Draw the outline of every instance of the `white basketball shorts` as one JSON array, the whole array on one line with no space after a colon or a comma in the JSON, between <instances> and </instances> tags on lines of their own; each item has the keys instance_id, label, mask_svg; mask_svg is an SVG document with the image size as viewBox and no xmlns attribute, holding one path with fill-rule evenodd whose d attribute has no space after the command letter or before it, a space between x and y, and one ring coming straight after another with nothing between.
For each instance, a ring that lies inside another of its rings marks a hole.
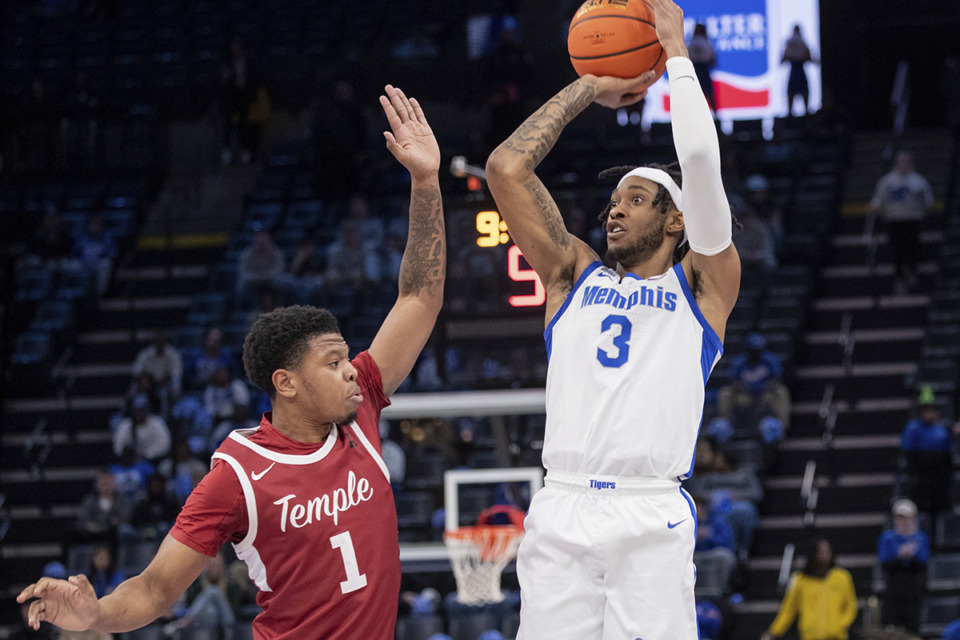
<instances>
[{"instance_id":1,"label":"white basketball shorts","mask_svg":"<svg viewBox=\"0 0 960 640\"><path fill-rule=\"evenodd\" d=\"M574 474L549 471L543 488L535 495L525 522L525 535L518 552L517 571L521 592L521 619L517 640L696 640L698 636L694 600L695 569L693 561L697 519L693 502L676 480L656 478L627 478Z\"/></svg>"}]
</instances>

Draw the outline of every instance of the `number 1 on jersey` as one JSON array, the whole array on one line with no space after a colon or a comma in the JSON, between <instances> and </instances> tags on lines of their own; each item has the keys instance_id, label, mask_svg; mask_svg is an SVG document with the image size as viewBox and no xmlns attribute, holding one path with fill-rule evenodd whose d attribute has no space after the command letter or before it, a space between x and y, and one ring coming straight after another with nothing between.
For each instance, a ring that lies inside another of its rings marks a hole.
<instances>
[{"instance_id":1,"label":"number 1 on jersey","mask_svg":"<svg viewBox=\"0 0 960 640\"><path fill-rule=\"evenodd\" d=\"M628 318L622 315L611 315L604 318L601 324L602 335L612 338L612 345L615 349L611 351L598 348L597 353L597 360L605 367L618 368L627 362L629 351L629 341L632 331L632 325Z\"/></svg>"},{"instance_id":2,"label":"number 1 on jersey","mask_svg":"<svg viewBox=\"0 0 960 640\"><path fill-rule=\"evenodd\" d=\"M349 530L330 538L331 547L340 550L346 574L347 580L341 582L340 587L343 594L349 593L367 586L367 579L365 574L360 574L357 559Z\"/></svg>"}]
</instances>

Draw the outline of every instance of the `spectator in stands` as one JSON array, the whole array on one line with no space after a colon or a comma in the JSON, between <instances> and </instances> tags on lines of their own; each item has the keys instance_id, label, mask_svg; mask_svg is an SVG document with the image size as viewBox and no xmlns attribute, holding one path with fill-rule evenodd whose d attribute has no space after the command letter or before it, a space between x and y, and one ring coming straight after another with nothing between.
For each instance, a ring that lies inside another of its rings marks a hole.
<instances>
[{"instance_id":1,"label":"spectator in stands","mask_svg":"<svg viewBox=\"0 0 960 640\"><path fill-rule=\"evenodd\" d=\"M92 165L97 159L96 154L99 130L99 119L100 103L89 77L83 70L77 72L70 102L66 116L61 124L62 130L66 132L69 137L66 147L71 161L84 168Z\"/></svg>"},{"instance_id":2,"label":"spectator in stands","mask_svg":"<svg viewBox=\"0 0 960 640\"><path fill-rule=\"evenodd\" d=\"M261 314L272 311L280 306L280 302L278 290L270 286L259 289L257 296L257 306L247 315L246 328L248 329Z\"/></svg>"},{"instance_id":3,"label":"spectator in stands","mask_svg":"<svg viewBox=\"0 0 960 640\"><path fill-rule=\"evenodd\" d=\"M727 517L727 509L714 507L707 496L694 495L697 521L694 563L698 568L698 587L718 595L726 590L731 575L737 564L736 547L732 528ZM702 569L708 565L717 569L708 571Z\"/></svg>"},{"instance_id":4,"label":"spectator in stands","mask_svg":"<svg viewBox=\"0 0 960 640\"><path fill-rule=\"evenodd\" d=\"M126 535L132 513L132 505L128 498L117 491L114 476L107 468L97 474L94 490L86 495L81 503L73 534L73 540L80 543L97 542L115 543L122 534Z\"/></svg>"},{"instance_id":5,"label":"spectator in stands","mask_svg":"<svg viewBox=\"0 0 960 640\"><path fill-rule=\"evenodd\" d=\"M379 425L379 429L381 440L381 454L385 464L389 472L390 482L395 496L398 496L402 490L406 472L406 453L401 445L394 440L390 439L390 425L388 420L381 419Z\"/></svg>"},{"instance_id":6,"label":"spectator in stands","mask_svg":"<svg viewBox=\"0 0 960 640\"><path fill-rule=\"evenodd\" d=\"M298 242L296 250L285 275L280 278L278 286L284 303L295 304L306 303L314 292L323 286L323 275L326 265L325 255L312 236L306 235Z\"/></svg>"},{"instance_id":7,"label":"spectator in stands","mask_svg":"<svg viewBox=\"0 0 960 640\"><path fill-rule=\"evenodd\" d=\"M61 260L71 255L73 240L69 229L60 216L55 206L49 205L46 209L40 223L34 233L30 246L30 253L52 267Z\"/></svg>"},{"instance_id":8,"label":"spectator in stands","mask_svg":"<svg viewBox=\"0 0 960 640\"><path fill-rule=\"evenodd\" d=\"M163 405L168 408L178 399L182 388L183 364L182 357L179 351L169 343L167 332L159 329L154 335L152 343L139 351L132 366L132 376L137 377L143 374L149 375L153 381L156 392L162 399Z\"/></svg>"},{"instance_id":9,"label":"spectator in stands","mask_svg":"<svg viewBox=\"0 0 960 640\"><path fill-rule=\"evenodd\" d=\"M781 381L782 365L778 356L766 349L766 339L762 334L754 332L746 337L746 352L735 357L731 362L729 374L730 383L720 389L718 396L718 414L725 419L733 420L735 408L747 408L762 416L770 415L779 420L784 431L788 428L791 403L789 389Z\"/></svg>"},{"instance_id":10,"label":"spectator in stands","mask_svg":"<svg viewBox=\"0 0 960 640\"><path fill-rule=\"evenodd\" d=\"M869 206L871 214L879 215L887 231L896 271L895 291L900 292L915 288L919 283L917 272L921 226L935 200L929 181L914 169L912 154L908 150L896 153L893 170L881 177L876 186Z\"/></svg>"},{"instance_id":11,"label":"spectator in stands","mask_svg":"<svg viewBox=\"0 0 960 640\"><path fill-rule=\"evenodd\" d=\"M205 569L189 588L184 595L188 608L180 618L164 626L164 631L168 636L181 629L194 629L210 631L214 637L222 637L223 631L235 622L236 618L227 596L228 584L223 553L221 552L208 560Z\"/></svg>"},{"instance_id":12,"label":"spectator in stands","mask_svg":"<svg viewBox=\"0 0 960 640\"><path fill-rule=\"evenodd\" d=\"M128 498L131 504L136 504L147 492L147 478L156 471L151 463L139 458L133 445L126 445L115 463L110 463L109 468L114 477L117 490Z\"/></svg>"},{"instance_id":13,"label":"spectator in stands","mask_svg":"<svg viewBox=\"0 0 960 640\"><path fill-rule=\"evenodd\" d=\"M719 640L723 627L723 617L719 607L709 600L703 599L698 599L696 605L696 612L699 635L699 640Z\"/></svg>"},{"instance_id":14,"label":"spectator in stands","mask_svg":"<svg viewBox=\"0 0 960 640\"><path fill-rule=\"evenodd\" d=\"M878 560L883 570L886 584L883 599L881 622L883 626L892 625L903 628L919 635L919 623L920 607L925 585L926 569L930 554L930 541L926 534L918 528L917 506L910 499L899 499L892 506L893 528L883 531L878 542Z\"/></svg>"},{"instance_id":15,"label":"spectator in stands","mask_svg":"<svg viewBox=\"0 0 960 640\"><path fill-rule=\"evenodd\" d=\"M348 218L353 221L357 227L362 230L362 239L364 246L371 250L375 250L382 243L386 230L383 219L371 214L370 205L368 197L362 193L355 193L348 199ZM397 227L397 231L406 232L405 225Z\"/></svg>"},{"instance_id":16,"label":"spectator in stands","mask_svg":"<svg viewBox=\"0 0 960 640\"><path fill-rule=\"evenodd\" d=\"M236 369L236 362L229 348L223 346L223 331L218 326L209 330L204 339L201 349L191 356L185 368L185 384L192 390L201 390L205 388L213 371L220 366L224 364L234 370Z\"/></svg>"},{"instance_id":17,"label":"spectator in stands","mask_svg":"<svg viewBox=\"0 0 960 640\"><path fill-rule=\"evenodd\" d=\"M826 540L821 539L816 541L808 555L804 570L793 574L775 620L763 635L761 640L773 640L785 635L796 619L800 640L847 640L848 631L858 612L856 595L852 578L848 571L836 566L831 544Z\"/></svg>"},{"instance_id":18,"label":"spectator in stands","mask_svg":"<svg viewBox=\"0 0 960 640\"><path fill-rule=\"evenodd\" d=\"M171 498L167 492L167 477L160 473L153 473L148 478L146 496L135 504L132 515L131 523L142 540L154 540L158 542L165 536L175 521L181 506Z\"/></svg>"},{"instance_id":19,"label":"spectator in stands","mask_svg":"<svg viewBox=\"0 0 960 640\"><path fill-rule=\"evenodd\" d=\"M707 34L706 24L697 23L687 45L687 49L700 85L711 109L715 112L717 108L713 84L711 76L711 69L716 66L716 54L714 46Z\"/></svg>"},{"instance_id":20,"label":"spectator in stands","mask_svg":"<svg viewBox=\"0 0 960 640\"><path fill-rule=\"evenodd\" d=\"M256 99L257 86L253 71L241 38L235 38L231 41L227 62L221 72L221 107L225 123L224 144L221 160L224 165L232 163L235 147L240 150L242 164L251 163L256 142L250 128L247 116Z\"/></svg>"},{"instance_id":21,"label":"spectator in stands","mask_svg":"<svg viewBox=\"0 0 960 640\"><path fill-rule=\"evenodd\" d=\"M329 286L347 285L358 289L369 283L378 283L381 277L379 258L376 252L368 249L361 234L366 232L353 218L341 222L338 238L328 249L325 279Z\"/></svg>"},{"instance_id":22,"label":"spectator in stands","mask_svg":"<svg viewBox=\"0 0 960 640\"><path fill-rule=\"evenodd\" d=\"M400 272L403 252L406 242L405 236L391 229L387 233L381 247L383 276L386 281L392 282L396 280Z\"/></svg>"},{"instance_id":23,"label":"spectator in stands","mask_svg":"<svg viewBox=\"0 0 960 640\"><path fill-rule=\"evenodd\" d=\"M744 559L749 551L758 518L758 507L763 497L763 488L755 469L737 464L736 455L717 446L712 452L708 468L696 470L694 475L684 483L688 491L695 495L711 496L713 502L722 504L727 511L727 519L731 526L738 558ZM697 453L698 457L703 449L698 443Z\"/></svg>"},{"instance_id":24,"label":"spectator in stands","mask_svg":"<svg viewBox=\"0 0 960 640\"><path fill-rule=\"evenodd\" d=\"M318 105L312 131L317 195L334 200L343 199L359 191L361 170L365 163L368 125L362 111L354 101L354 87L350 80L344 78L336 81L331 89L320 94L333 97L323 101Z\"/></svg>"},{"instance_id":25,"label":"spectator in stands","mask_svg":"<svg viewBox=\"0 0 960 640\"><path fill-rule=\"evenodd\" d=\"M809 85L804 66L808 62L813 62L811 52L802 35L800 26L796 24L792 35L786 42L781 63L790 63L790 69L787 86L788 116L793 116L793 106L797 97L802 98L803 108L803 115L809 115L808 103L809 95Z\"/></svg>"},{"instance_id":26,"label":"spectator in stands","mask_svg":"<svg viewBox=\"0 0 960 640\"><path fill-rule=\"evenodd\" d=\"M163 461L158 466L158 471L168 478L168 486L167 491L181 506L184 502L209 469L209 467L198 459L185 439L180 439L174 450L174 456Z\"/></svg>"},{"instance_id":27,"label":"spectator in stands","mask_svg":"<svg viewBox=\"0 0 960 640\"><path fill-rule=\"evenodd\" d=\"M935 521L936 514L950 507L950 483L952 468L951 454L952 450L951 432L941 418L941 411L931 387L924 384L918 399L918 417L910 420L902 431L900 448L909 482L909 496L920 510L931 514L931 522Z\"/></svg>"},{"instance_id":28,"label":"spectator in stands","mask_svg":"<svg viewBox=\"0 0 960 640\"><path fill-rule=\"evenodd\" d=\"M227 570L227 596L236 617L241 620L252 620L261 609L256 602L257 589L249 576L248 569L244 562L239 559L230 564Z\"/></svg>"},{"instance_id":29,"label":"spectator in stands","mask_svg":"<svg viewBox=\"0 0 960 640\"><path fill-rule=\"evenodd\" d=\"M742 279L745 285L752 285L762 290L766 289L772 279L778 265L775 237L769 224L754 213L749 209L743 209L737 217L740 227L733 239L744 267L744 274Z\"/></svg>"},{"instance_id":30,"label":"spectator in stands","mask_svg":"<svg viewBox=\"0 0 960 640\"><path fill-rule=\"evenodd\" d=\"M133 401L133 415L120 421L113 435L113 445L115 454L119 457L127 445L132 446L140 458L153 462L159 461L170 453L171 435L167 425L163 418L150 412L149 398L144 394L138 394Z\"/></svg>"},{"instance_id":31,"label":"spectator in stands","mask_svg":"<svg viewBox=\"0 0 960 640\"><path fill-rule=\"evenodd\" d=\"M785 233L783 225L783 213L772 197L769 181L766 177L760 174L752 174L744 181L744 189L746 194L745 207L750 213L766 223L770 230L773 238L775 254L779 254L783 241Z\"/></svg>"},{"instance_id":32,"label":"spectator in stands","mask_svg":"<svg viewBox=\"0 0 960 640\"><path fill-rule=\"evenodd\" d=\"M105 293L109 284L113 262L117 255L117 248L114 238L105 230L101 214L92 214L88 220L85 231L75 240L72 253L73 257L79 260L85 269L93 275L93 281L97 294L101 295Z\"/></svg>"},{"instance_id":33,"label":"spectator in stands","mask_svg":"<svg viewBox=\"0 0 960 640\"><path fill-rule=\"evenodd\" d=\"M216 426L210 436L207 445L207 451L212 452L216 450L229 435L233 430L242 429L256 428L259 423L250 417L250 408L248 404L234 404L231 416L227 419L221 420Z\"/></svg>"},{"instance_id":34,"label":"spectator in stands","mask_svg":"<svg viewBox=\"0 0 960 640\"><path fill-rule=\"evenodd\" d=\"M204 408L212 416L215 423L232 418L237 404L249 410L250 394L248 387L243 381L234 377L229 367L222 365L214 370L204 391Z\"/></svg>"},{"instance_id":35,"label":"spectator in stands","mask_svg":"<svg viewBox=\"0 0 960 640\"><path fill-rule=\"evenodd\" d=\"M117 569L114 554L110 546L101 545L96 548L91 556L90 566L86 574L98 598L110 593L124 580L124 576Z\"/></svg>"},{"instance_id":36,"label":"spectator in stands","mask_svg":"<svg viewBox=\"0 0 960 640\"><path fill-rule=\"evenodd\" d=\"M237 293L242 296L254 294L264 287L277 287L285 268L285 257L282 251L273 240L269 232L265 230L259 230L254 233L252 244L242 251L239 258Z\"/></svg>"}]
</instances>

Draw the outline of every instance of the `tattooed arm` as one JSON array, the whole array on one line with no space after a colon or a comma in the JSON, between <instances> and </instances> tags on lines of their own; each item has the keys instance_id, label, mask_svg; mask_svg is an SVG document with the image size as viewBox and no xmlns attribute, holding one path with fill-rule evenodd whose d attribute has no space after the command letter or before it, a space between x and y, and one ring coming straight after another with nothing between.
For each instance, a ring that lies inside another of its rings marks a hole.
<instances>
[{"instance_id":1,"label":"tattooed arm","mask_svg":"<svg viewBox=\"0 0 960 640\"><path fill-rule=\"evenodd\" d=\"M388 149L410 172L412 180L408 238L399 273L399 296L368 350L380 369L384 391L388 395L392 394L411 370L432 331L442 304L446 258L445 229L439 183L440 152L435 138L416 99L406 97L400 90L388 85L380 101L393 132L384 132Z\"/></svg>"},{"instance_id":2,"label":"tattooed arm","mask_svg":"<svg viewBox=\"0 0 960 640\"><path fill-rule=\"evenodd\" d=\"M513 238L530 264L538 274L547 291L547 322L551 319L582 270L598 257L587 245L567 232L557 205L534 171L556 142L565 126L593 102L612 108L629 105L642 100L653 74L649 73L633 79L623 79L585 75L563 89L533 114L505 141L490 156L486 165L486 175L489 188Z\"/></svg>"}]
</instances>

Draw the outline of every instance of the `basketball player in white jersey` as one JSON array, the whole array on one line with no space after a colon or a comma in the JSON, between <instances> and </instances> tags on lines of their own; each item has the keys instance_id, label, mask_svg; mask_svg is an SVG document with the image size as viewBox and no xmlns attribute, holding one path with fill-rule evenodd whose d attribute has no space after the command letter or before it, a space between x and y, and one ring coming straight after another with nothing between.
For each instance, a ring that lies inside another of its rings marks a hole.
<instances>
[{"instance_id":1,"label":"basketball player in white jersey","mask_svg":"<svg viewBox=\"0 0 960 640\"><path fill-rule=\"evenodd\" d=\"M542 461L547 470L545 488L532 499L516 567L522 594L519 639L694 640L699 636L695 616L693 555L697 520L692 501L681 489L680 479L691 473L707 378L721 354L726 322L738 296L741 263L731 242L732 218L721 181L718 140L711 114L684 46L682 9L669 0L649 0L655 11L658 37L667 55L674 140L682 176L649 166L623 172L603 217L612 269L604 266L589 246L566 231L560 211L534 171L569 122L593 102L613 109L637 102L645 95L652 73L630 80L586 75L571 83L532 115L492 153L486 165L487 183L517 244L546 287L547 421Z\"/></svg>"},{"instance_id":2,"label":"basketball player in white jersey","mask_svg":"<svg viewBox=\"0 0 960 640\"><path fill-rule=\"evenodd\" d=\"M332 313L311 307L287 307L259 316L244 343L244 366L251 381L270 395L273 411L265 414L258 428L234 431L214 454L213 468L194 490L156 556L143 573L122 583L112 594L98 600L88 580L80 574L66 581L42 578L22 591L17 601L30 601L29 622L36 630L42 620L70 630L127 631L144 626L168 610L225 542L231 541L259 589L257 601L263 610L252 624L255 639L301 640L307 638L393 640L401 581L397 521L388 471L381 457L378 425L380 412L410 370L431 333L441 306L445 271L445 236L439 182L440 149L418 103L390 85L380 100L393 133L385 132L388 150L410 171L412 182L408 240L399 274L399 296L368 350L352 359Z\"/></svg>"}]
</instances>

